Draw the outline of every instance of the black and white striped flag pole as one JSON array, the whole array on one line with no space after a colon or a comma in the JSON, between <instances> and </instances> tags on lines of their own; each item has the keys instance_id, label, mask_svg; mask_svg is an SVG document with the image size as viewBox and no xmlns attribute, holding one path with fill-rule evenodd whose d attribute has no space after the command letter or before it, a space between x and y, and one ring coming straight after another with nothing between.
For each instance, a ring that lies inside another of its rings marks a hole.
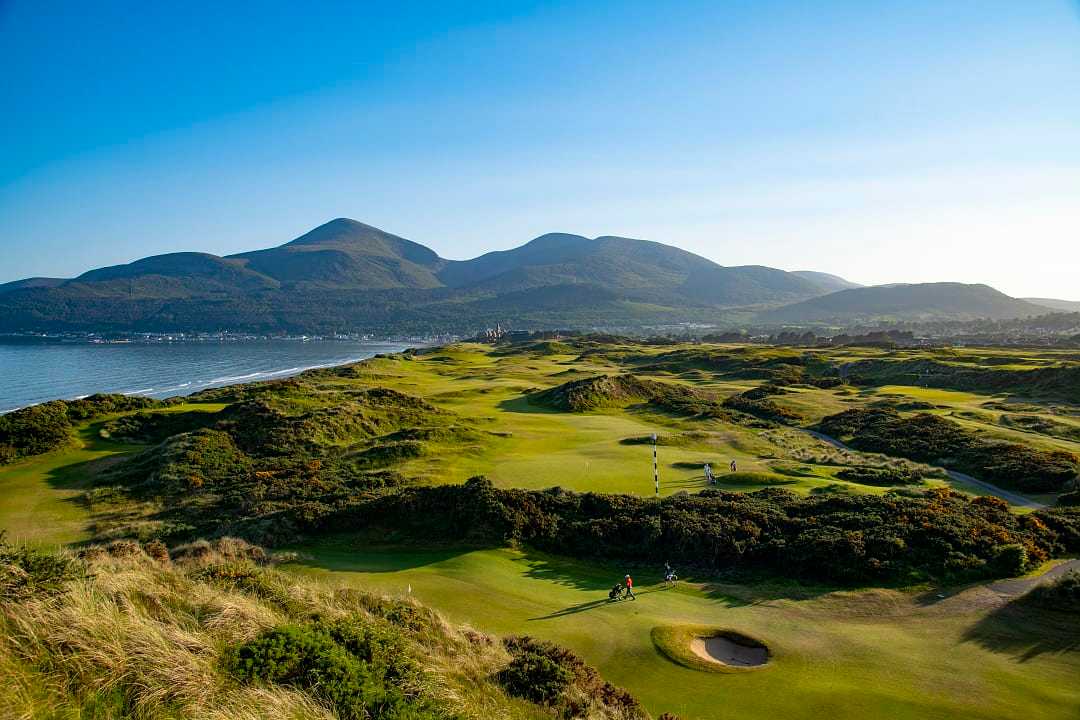
<instances>
[{"instance_id":1,"label":"black and white striped flag pole","mask_svg":"<svg viewBox=\"0 0 1080 720\"><path fill-rule=\"evenodd\" d=\"M655 492L657 499L659 496L659 483L658 474L657 451L657 433L652 433L653 451L654 480L655 488Z\"/></svg>"}]
</instances>

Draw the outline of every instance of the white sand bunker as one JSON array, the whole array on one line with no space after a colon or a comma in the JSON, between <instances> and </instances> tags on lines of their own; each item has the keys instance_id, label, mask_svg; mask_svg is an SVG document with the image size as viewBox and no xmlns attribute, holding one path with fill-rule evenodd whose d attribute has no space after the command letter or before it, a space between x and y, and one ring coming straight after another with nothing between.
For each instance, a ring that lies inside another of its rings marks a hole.
<instances>
[{"instance_id":1,"label":"white sand bunker","mask_svg":"<svg viewBox=\"0 0 1080 720\"><path fill-rule=\"evenodd\" d=\"M769 657L768 648L747 638L723 636L703 637L692 638L691 649L693 653L703 660L710 662L715 662L734 667L752 667L765 665Z\"/></svg>"}]
</instances>

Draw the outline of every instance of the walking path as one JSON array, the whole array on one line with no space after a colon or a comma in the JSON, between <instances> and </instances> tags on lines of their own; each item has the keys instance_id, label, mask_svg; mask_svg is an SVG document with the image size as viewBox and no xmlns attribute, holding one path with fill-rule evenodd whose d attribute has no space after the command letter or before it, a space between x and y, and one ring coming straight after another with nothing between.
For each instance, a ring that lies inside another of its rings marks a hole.
<instances>
[{"instance_id":1,"label":"walking path","mask_svg":"<svg viewBox=\"0 0 1080 720\"><path fill-rule=\"evenodd\" d=\"M1080 571L1080 559L1073 559L1055 566L1043 574L1033 577L1001 580L987 585L988 589L1006 596L1017 596L1025 593L1038 585L1052 580L1070 571Z\"/></svg>"},{"instance_id":2,"label":"walking path","mask_svg":"<svg viewBox=\"0 0 1080 720\"><path fill-rule=\"evenodd\" d=\"M960 472L941 468L955 481L967 483L977 486L1017 506L1032 509L1038 509L1047 508L1045 504L1030 499L1023 496L1000 488L992 484ZM814 430L800 428L806 433L839 449L850 452L858 452L835 438Z\"/></svg>"}]
</instances>

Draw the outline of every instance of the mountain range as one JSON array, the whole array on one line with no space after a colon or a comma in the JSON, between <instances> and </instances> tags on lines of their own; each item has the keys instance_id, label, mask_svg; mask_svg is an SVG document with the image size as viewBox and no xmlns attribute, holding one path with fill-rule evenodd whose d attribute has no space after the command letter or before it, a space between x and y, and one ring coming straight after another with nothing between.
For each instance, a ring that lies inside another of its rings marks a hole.
<instances>
[{"instance_id":1,"label":"mountain range","mask_svg":"<svg viewBox=\"0 0 1080 720\"><path fill-rule=\"evenodd\" d=\"M971 317L1012 318L1046 313L1048 307L1012 298L984 285L938 284L863 287L832 274L810 271L789 272L762 266L723 266L689 252L657 242L612 236L593 238L561 233L546 234L516 248L461 261L444 259L427 247L354 220L339 217L281 246L223 257L205 253L181 252L144 258L131 263L92 270L72 279L32 278L0 285L0 332L81 330L95 331L405 332L434 331L466 332L498 322L515 327L560 327L633 326L687 322L726 323L792 323L850 321L877 315L884 317Z\"/></svg>"}]
</instances>

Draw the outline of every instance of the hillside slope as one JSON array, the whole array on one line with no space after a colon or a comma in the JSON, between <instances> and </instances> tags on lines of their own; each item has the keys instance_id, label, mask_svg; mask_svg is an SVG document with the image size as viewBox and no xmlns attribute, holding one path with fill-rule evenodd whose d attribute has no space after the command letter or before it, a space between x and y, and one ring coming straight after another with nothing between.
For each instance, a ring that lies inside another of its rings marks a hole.
<instances>
[{"instance_id":1,"label":"hillside slope","mask_svg":"<svg viewBox=\"0 0 1080 720\"><path fill-rule=\"evenodd\" d=\"M863 287L861 284L850 281L842 277L829 273L814 271L791 271L792 274L807 280L816 284L827 292L833 292L845 289Z\"/></svg>"},{"instance_id":2,"label":"hillside slope","mask_svg":"<svg viewBox=\"0 0 1080 720\"><path fill-rule=\"evenodd\" d=\"M1080 312L1080 301L1074 301L1046 298L1021 298L1025 301L1054 310L1065 312Z\"/></svg>"},{"instance_id":3,"label":"hillside slope","mask_svg":"<svg viewBox=\"0 0 1080 720\"><path fill-rule=\"evenodd\" d=\"M1006 295L986 285L953 283L925 283L855 288L843 290L758 314L757 321L765 323L842 323L892 319L915 320L950 319L1008 319L1046 314L1045 308Z\"/></svg>"}]
</instances>

